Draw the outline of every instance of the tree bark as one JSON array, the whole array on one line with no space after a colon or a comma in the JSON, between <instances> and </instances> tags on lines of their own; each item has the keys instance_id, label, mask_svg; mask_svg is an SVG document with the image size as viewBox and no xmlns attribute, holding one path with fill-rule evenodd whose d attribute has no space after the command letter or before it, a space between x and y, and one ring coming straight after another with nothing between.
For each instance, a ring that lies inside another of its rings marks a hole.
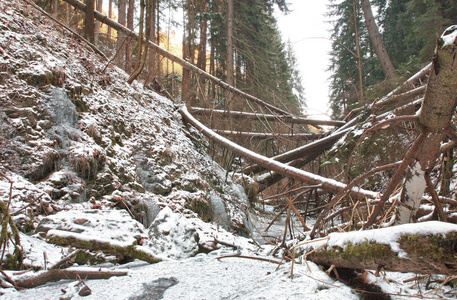
<instances>
[{"instance_id":1,"label":"tree bark","mask_svg":"<svg viewBox=\"0 0 457 300\"><path fill-rule=\"evenodd\" d=\"M123 61L125 57L125 47L124 43L127 36L124 31L120 30L118 30L117 35L117 48L116 46L117 52L117 63L119 66L122 65ZM127 0L119 0L118 5L118 22L120 25L125 26L126 24L126 10Z\"/></svg>"},{"instance_id":2,"label":"tree bark","mask_svg":"<svg viewBox=\"0 0 457 300\"><path fill-rule=\"evenodd\" d=\"M229 111L225 110L209 109L196 107L192 107L191 112L195 115L209 115L226 116L236 118L240 118L253 120L256 119L264 121L277 121L286 122L294 124L304 124L316 126L333 126L338 127L342 126L347 123L343 121L325 120L321 120L311 119L286 115L276 115L256 113L250 113L239 111Z\"/></svg>"},{"instance_id":3,"label":"tree bark","mask_svg":"<svg viewBox=\"0 0 457 300\"><path fill-rule=\"evenodd\" d=\"M324 151L330 148L336 141L347 133L351 129L347 129L341 131L335 132L330 135L326 137L313 142L292 150L276 156L272 157L273 160L284 163L293 161L294 160L298 160L302 158L309 153L315 151ZM258 166L249 169L249 173L253 172L255 173L262 169Z\"/></svg>"},{"instance_id":4,"label":"tree bark","mask_svg":"<svg viewBox=\"0 0 457 300\"><path fill-rule=\"evenodd\" d=\"M98 44L100 32L101 22L97 20L94 25L94 45L96 45ZM101 13L102 11L103 4L103 0L96 0L96 10Z\"/></svg>"},{"instance_id":5,"label":"tree bark","mask_svg":"<svg viewBox=\"0 0 457 300\"><path fill-rule=\"evenodd\" d=\"M125 46L126 51L125 64L125 72L129 74L132 72L132 59L133 55L132 48L132 40L131 38L127 38L126 43L126 48ZM131 30L133 30L134 22L135 0L129 0L128 2L127 19L127 28ZM135 59L140 60L140 56ZM142 20L139 21L142 22Z\"/></svg>"},{"instance_id":6,"label":"tree bark","mask_svg":"<svg viewBox=\"0 0 457 300\"><path fill-rule=\"evenodd\" d=\"M183 49L183 60L190 62L191 60L191 56L192 24L192 16L193 12L191 8L191 4L189 0L185 2L184 12L187 13L187 24L184 20L185 25L183 37L183 41L182 45ZM191 105L190 100L190 95L191 93L190 88L191 74L188 69L183 68L182 81L182 93L181 97L183 102L187 103L189 109Z\"/></svg>"},{"instance_id":7,"label":"tree bark","mask_svg":"<svg viewBox=\"0 0 457 300\"><path fill-rule=\"evenodd\" d=\"M360 0L362 9L364 14L365 21L369 36L378 59L381 67L387 79L391 80L396 78L396 72L394 67L391 61L381 37L378 27L375 21L369 0Z\"/></svg>"},{"instance_id":8,"label":"tree bark","mask_svg":"<svg viewBox=\"0 0 457 300\"><path fill-rule=\"evenodd\" d=\"M108 18L112 19L113 17L113 0L109 0L108 9ZM107 30L108 40L112 41L111 40L112 30L111 26L107 26Z\"/></svg>"},{"instance_id":9,"label":"tree bark","mask_svg":"<svg viewBox=\"0 0 457 300\"><path fill-rule=\"evenodd\" d=\"M360 46L359 30L358 13L357 1L353 0L353 19L354 29L355 39L357 60L358 74L358 88L357 92L360 104L364 104L365 100L364 96L363 81L363 71L362 56Z\"/></svg>"},{"instance_id":10,"label":"tree bark","mask_svg":"<svg viewBox=\"0 0 457 300\"><path fill-rule=\"evenodd\" d=\"M94 45L94 26L95 28L94 19L94 0L86 0L85 17L85 22L84 20L85 28L85 33L84 37L90 42Z\"/></svg>"},{"instance_id":11,"label":"tree bark","mask_svg":"<svg viewBox=\"0 0 457 300\"><path fill-rule=\"evenodd\" d=\"M78 233L71 233L66 231L56 230L50 230L47 234L46 238L49 243L59 245L71 245L77 248L86 249L92 251L96 251L100 250L106 253L117 255L117 257L139 259L151 263L156 263L162 261L146 249L143 248L137 245L129 244L131 245L124 245L111 240L105 241L98 239L91 239Z\"/></svg>"},{"instance_id":12,"label":"tree bark","mask_svg":"<svg viewBox=\"0 0 457 300\"><path fill-rule=\"evenodd\" d=\"M58 10L58 0L52 0L51 5L51 11L52 9L51 15L55 18L57 18Z\"/></svg>"},{"instance_id":13,"label":"tree bark","mask_svg":"<svg viewBox=\"0 0 457 300\"><path fill-rule=\"evenodd\" d=\"M235 131L223 130L213 129L213 131L221 135L237 137L253 139L260 139L283 138L293 139L306 140L315 140L323 138L324 134L316 133L299 133L295 134L285 133L272 133L250 132L245 132Z\"/></svg>"},{"instance_id":14,"label":"tree bark","mask_svg":"<svg viewBox=\"0 0 457 300\"><path fill-rule=\"evenodd\" d=\"M407 170L405 182L401 200L411 208L400 206L398 223L401 224L408 222L415 221L414 216L419 206L426 187L424 176L425 172L430 172L440 154L440 146L445 136L444 129L448 127L454 114L457 101L457 70L455 67L455 62L456 50L454 44L449 46L443 47L443 41L440 37L437 42L437 49L433 59L433 64L419 116L419 123L422 127L422 130L430 132L429 136L425 141L422 147L415 157L414 161Z\"/></svg>"},{"instance_id":15,"label":"tree bark","mask_svg":"<svg viewBox=\"0 0 457 300\"><path fill-rule=\"evenodd\" d=\"M234 70L233 55L233 29L234 15L233 0L228 0L228 15L227 19L228 23L227 28L227 83L233 86L233 74Z\"/></svg>"},{"instance_id":16,"label":"tree bark","mask_svg":"<svg viewBox=\"0 0 457 300\"><path fill-rule=\"evenodd\" d=\"M206 64L207 32L207 25L208 21L206 17L204 15L201 19L200 24L200 42L198 51L197 66L198 67L203 70L206 71ZM208 4L206 1L204 8L204 13L207 13L208 9Z\"/></svg>"},{"instance_id":17,"label":"tree bark","mask_svg":"<svg viewBox=\"0 0 457 300\"><path fill-rule=\"evenodd\" d=\"M157 62L158 60L157 53L152 47L149 52L149 59L147 68L148 74L145 84L147 85L153 81L155 77L159 77L159 67ZM147 40L157 44L158 38L158 24L156 27L156 18L158 22L157 0L152 0L151 28L150 35ZM157 40L156 37L156 28L157 30Z\"/></svg>"},{"instance_id":18,"label":"tree bark","mask_svg":"<svg viewBox=\"0 0 457 300\"><path fill-rule=\"evenodd\" d=\"M79 278L90 279L107 279L114 276L124 276L128 275L128 271L120 271L112 270L102 271L98 269L90 270L67 270L54 269L40 272L35 276L29 277L31 276L27 273L27 278L23 279L16 280L15 282L18 287L25 288L33 288L44 284L51 281L57 281L63 279L71 279L78 280Z\"/></svg>"},{"instance_id":19,"label":"tree bark","mask_svg":"<svg viewBox=\"0 0 457 300\"><path fill-rule=\"evenodd\" d=\"M180 112L185 122L189 123L195 127L206 136L210 139L221 144L226 148L251 161L269 170L275 171L282 174L287 177L293 178L307 183L313 185L322 185L322 188L333 193L338 192L344 189L346 185L335 180L316 175L281 163L270 158L265 157L238 145L223 137L218 135L202 124L191 115L188 112L186 107L181 107ZM353 197L360 198L368 198L372 199L376 197L377 193L357 188L358 189L353 188L350 193Z\"/></svg>"},{"instance_id":20,"label":"tree bark","mask_svg":"<svg viewBox=\"0 0 457 300\"><path fill-rule=\"evenodd\" d=\"M138 60L135 69L130 76L127 81L130 84L137 78L142 71L146 63L148 56L149 44L146 40L146 43L143 43L143 36L140 34L138 46L139 51ZM141 0L142 5L141 12L140 24L144 24L142 23L145 22L145 32L144 36L147 37L150 35L151 27L151 17L153 5L152 4L152 0ZM145 15L143 15L144 8L146 11ZM140 30L142 30L144 26L140 26Z\"/></svg>"},{"instance_id":21,"label":"tree bark","mask_svg":"<svg viewBox=\"0 0 457 300\"><path fill-rule=\"evenodd\" d=\"M443 154L443 161L441 171L441 187L439 193L440 196L448 196L451 190L450 185L453 174L454 156L454 151L453 149L449 149L444 153Z\"/></svg>"}]
</instances>

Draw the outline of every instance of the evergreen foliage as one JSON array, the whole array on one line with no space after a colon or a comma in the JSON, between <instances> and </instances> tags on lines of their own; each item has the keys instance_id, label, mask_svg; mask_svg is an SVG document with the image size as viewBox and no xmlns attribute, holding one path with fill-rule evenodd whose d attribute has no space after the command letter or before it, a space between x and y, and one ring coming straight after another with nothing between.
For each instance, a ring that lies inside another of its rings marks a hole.
<instances>
[{"instance_id":1,"label":"evergreen foliage","mask_svg":"<svg viewBox=\"0 0 457 300\"><path fill-rule=\"evenodd\" d=\"M233 32L234 74L235 78L234 83L236 87L261 99L296 114L302 114L305 103L303 90L293 51L282 41L273 12L276 7L283 13L289 12L288 3L284 0L234 0L234 25ZM198 0L151 0L157 8L155 22L151 31L156 35L156 42L163 45L167 30L183 31L183 57L197 66L226 81L227 71L227 0L212 0L208 1ZM59 19L80 31L84 30L81 13L68 11L69 7L65 2L59 1ZM165 75L161 69L165 67L150 62L147 68L150 75L142 74L142 78L149 82L151 75L168 88L171 88L168 71ZM118 53L116 64L123 69L126 61L135 64L139 59L136 50L127 57L124 53ZM103 38L98 46L111 55L117 51L111 40ZM136 7L133 27L138 29L140 0L130 0ZM220 101L224 96L221 91L211 91L214 101ZM38 0L37 4L51 11L50 1ZM117 14L119 6L127 0L112 0ZM190 80L188 74L183 74L181 85L186 84ZM246 109L245 103L237 103L233 109ZM132 49L138 49L137 41L132 41ZM223 108L226 103L216 103ZM118 47L124 44L120 39ZM178 84L182 79L177 78Z\"/></svg>"},{"instance_id":2,"label":"evergreen foliage","mask_svg":"<svg viewBox=\"0 0 457 300\"><path fill-rule=\"evenodd\" d=\"M270 103L280 106L294 113L301 113L304 103L303 87L300 76L296 67L296 60L293 52L282 40L273 13L275 3L282 11L287 12L288 8L284 1L249 0L247 1L235 0L234 24L235 86ZM227 25L226 1L211 1L211 11L210 42L213 48L213 57L216 66L214 72L216 76L225 79L226 73L227 33L225 29Z\"/></svg>"},{"instance_id":3,"label":"evergreen foliage","mask_svg":"<svg viewBox=\"0 0 457 300\"><path fill-rule=\"evenodd\" d=\"M344 116L348 110L357 106L359 97L357 89L359 85L357 59L356 48L355 29L356 24L353 13L354 0L346 0L339 3L333 3L329 5L330 11L328 15L332 20L334 29L330 39L332 39L331 62L329 69L332 73L331 79L330 106L333 112L332 114L333 118L340 118ZM359 36L359 42L361 47L363 84L369 86L383 79L384 75L380 67L374 51L371 46L370 40L364 22L362 13L358 6L357 13L357 25Z\"/></svg>"},{"instance_id":4,"label":"evergreen foliage","mask_svg":"<svg viewBox=\"0 0 457 300\"><path fill-rule=\"evenodd\" d=\"M435 46L436 35L441 33L449 26L457 23L457 0L438 1L434 0L371 0L371 5L377 9L378 24L389 55L398 73L401 78L410 76L430 62ZM354 25L352 13L354 0L345 0L343 1L333 1L329 6L329 16L334 28L332 35L332 57L329 69L333 72L331 76L331 83L330 100L334 118L341 118L352 108L359 106L356 87L358 83L357 74L357 66L355 54L355 46ZM370 102L381 95L368 92L383 83L384 79L367 34L363 18L359 14L358 18L359 40L363 57L363 82L366 95L370 98ZM386 88L390 89L393 85L386 83Z\"/></svg>"}]
</instances>

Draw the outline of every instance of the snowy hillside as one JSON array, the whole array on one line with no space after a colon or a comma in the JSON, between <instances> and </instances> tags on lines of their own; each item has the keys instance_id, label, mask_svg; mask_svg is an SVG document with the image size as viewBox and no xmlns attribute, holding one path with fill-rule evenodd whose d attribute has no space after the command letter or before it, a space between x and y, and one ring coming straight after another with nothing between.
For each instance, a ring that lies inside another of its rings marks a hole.
<instances>
[{"instance_id":1,"label":"snowy hillside","mask_svg":"<svg viewBox=\"0 0 457 300\"><path fill-rule=\"evenodd\" d=\"M121 209L125 212L123 218L133 218L137 223L134 231L147 237L146 228L154 221L167 223L167 217L155 219L162 208L171 208L170 214L177 213L183 218L196 220L185 224L186 237L190 239L189 246L169 253L165 256L184 257L215 249L213 235L225 229L247 235L245 210L248 204L242 186L224 180L225 174L204 151L206 146L196 131L184 126L173 102L135 83L132 87L126 83L127 74L112 66L105 60L72 35L42 15L19 1L11 3L2 2L0 43L1 55L0 116L1 170L4 175L0 184L0 198L6 203L11 198L10 211L20 231L45 237L49 230L74 231L72 225L91 227L90 223L79 225L78 220L89 220L94 214L103 220L106 210ZM118 237L109 237L105 227L90 230L90 236L125 241ZM68 221L70 211L75 217L75 223L63 225L59 217ZM152 236L155 242L152 248L167 242ZM202 228L202 220L213 223ZM129 232L128 228L119 227L114 229ZM113 221L119 218L107 213Z\"/></svg>"},{"instance_id":2,"label":"snowy hillside","mask_svg":"<svg viewBox=\"0 0 457 300\"><path fill-rule=\"evenodd\" d=\"M169 206L176 212L199 217L206 221L220 220L220 224L228 229L245 230L243 212L247 205L239 186L225 184L221 171L204 152L205 146L197 133L184 126L172 102L137 84L130 86L125 81L127 74L110 65L103 74L107 62L65 31L57 30L46 18L14 1L2 14L1 56L2 82L0 94L1 104L1 169L13 182L12 213L28 205L17 218L21 217L23 225L35 227L40 221L40 216L70 209L110 209L114 207L126 209L145 226L149 226L161 208ZM2 201L9 198L9 183L2 179Z\"/></svg>"}]
</instances>

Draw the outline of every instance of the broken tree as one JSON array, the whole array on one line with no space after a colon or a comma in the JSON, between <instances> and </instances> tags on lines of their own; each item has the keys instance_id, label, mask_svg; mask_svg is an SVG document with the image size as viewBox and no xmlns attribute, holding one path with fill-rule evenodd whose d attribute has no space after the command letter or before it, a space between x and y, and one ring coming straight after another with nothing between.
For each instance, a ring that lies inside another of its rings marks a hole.
<instances>
[{"instance_id":1,"label":"broken tree","mask_svg":"<svg viewBox=\"0 0 457 300\"><path fill-rule=\"evenodd\" d=\"M428 176L440 154L440 147L446 133L451 136L456 134L450 128L451 120L455 110L457 95L457 70L454 66L456 53L455 44L457 36L457 25L448 28L437 40L437 47L433 58L431 71L424 99L418 117L418 123L422 132L419 138L413 146L414 151L410 150L404 161L406 172L401 198L402 204L399 208L397 223L402 224L414 221L414 215L418 208L427 185L433 197L432 187ZM363 228L371 226L375 221L389 197L390 192L386 191ZM396 175L388 186L393 188L397 185L404 170L400 167ZM438 198L433 196L436 212L440 215L440 219L445 219Z\"/></svg>"}]
</instances>

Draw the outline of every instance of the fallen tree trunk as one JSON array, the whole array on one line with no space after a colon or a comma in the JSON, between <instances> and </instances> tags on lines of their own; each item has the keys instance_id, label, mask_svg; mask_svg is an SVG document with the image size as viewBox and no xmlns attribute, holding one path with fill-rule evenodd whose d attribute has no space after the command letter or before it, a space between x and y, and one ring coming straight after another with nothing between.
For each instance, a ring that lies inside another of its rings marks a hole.
<instances>
[{"instance_id":1,"label":"fallen tree trunk","mask_svg":"<svg viewBox=\"0 0 457 300\"><path fill-rule=\"evenodd\" d=\"M38 272L31 277L28 273L23 275L26 278L22 279L16 279L15 282L17 287L24 288L33 288L44 284L51 281L56 281L66 279L79 280L80 278L87 279L107 279L114 276L124 276L128 275L128 271L106 270L101 270L100 268L89 270L86 268L81 270L75 269L54 269L43 271Z\"/></svg>"},{"instance_id":2,"label":"fallen tree trunk","mask_svg":"<svg viewBox=\"0 0 457 300\"><path fill-rule=\"evenodd\" d=\"M259 175L255 178L258 185L258 192L261 192L274 184L278 182L283 178L282 174L275 172L267 172L269 173ZM308 155L300 159L295 160L286 164L296 168L301 168L311 162L318 158L322 153L318 151L313 151Z\"/></svg>"},{"instance_id":3,"label":"fallen tree trunk","mask_svg":"<svg viewBox=\"0 0 457 300\"><path fill-rule=\"evenodd\" d=\"M265 121L279 121L286 122L296 124L303 124L321 126L334 126L338 127L342 126L347 123L343 121L327 120L319 120L304 118L296 116L286 115L278 115L255 113L251 113L239 111L231 111L212 109L203 108L195 107L191 107L191 113L195 115L213 115L234 117L248 119L257 119Z\"/></svg>"},{"instance_id":4,"label":"fallen tree trunk","mask_svg":"<svg viewBox=\"0 0 457 300\"><path fill-rule=\"evenodd\" d=\"M221 135L237 137L253 139L260 139L283 138L293 139L310 140L314 140L323 138L324 134L316 133L297 133L293 134L289 133L272 133L250 132L245 132L235 131L223 130L213 129L213 131Z\"/></svg>"},{"instance_id":5,"label":"fallen tree trunk","mask_svg":"<svg viewBox=\"0 0 457 300\"><path fill-rule=\"evenodd\" d=\"M405 223L415 220L413 216L420 205L421 199L426 187L426 179L424 175L432 170L436 163L436 161L441 154L440 151L441 144L444 140L445 134L444 130L450 126L457 102L457 73L455 69L455 58L457 53L455 49L457 33L453 32L447 33L448 29L437 41L437 45L433 59L432 70L430 75L421 109L419 115L419 123L422 127L422 131L426 130L430 132L422 147L415 157L415 160L407 171L401 201L414 209L409 210L403 206L399 208L399 213L398 222ZM440 219L445 218L439 201L435 205ZM451 37L450 43L445 43L445 39L449 36Z\"/></svg>"},{"instance_id":6,"label":"fallen tree trunk","mask_svg":"<svg viewBox=\"0 0 457 300\"><path fill-rule=\"evenodd\" d=\"M153 254L146 249L148 248L143 248L137 245L131 245L112 240L102 240L99 238L93 238L77 233L58 230L49 230L46 237L47 241L50 243L58 245L72 245L73 247L85 249L92 251L100 250L106 253L110 253L118 256L122 258L128 257L129 258L142 260L151 263L156 263L162 261Z\"/></svg>"},{"instance_id":7,"label":"fallen tree trunk","mask_svg":"<svg viewBox=\"0 0 457 300\"><path fill-rule=\"evenodd\" d=\"M326 137L320 139L313 142L271 158L276 161L283 163L290 162L289 164L293 164L292 162L296 160L301 160L305 157L311 155L316 152L321 153L330 148L337 140L343 136L353 128L350 128L336 132L335 132ZM261 172L264 168L259 165L250 167L242 171L246 174L249 174Z\"/></svg>"},{"instance_id":8,"label":"fallen tree trunk","mask_svg":"<svg viewBox=\"0 0 457 300\"><path fill-rule=\"evenodd\" d=\"M378 101L375 101L372 105L371 103L370 109L379 109L384 106L390 103L397 93L407 90L411 90L411 86L414 86L414 83L421 81L424 78L429 74L432 67L432 63L430 63L422 69L399 86L393 90L388 94Z\"/></svg>"},{"instance_id":9,"label":"fallen tree trunk","mask_svg":"<svg viewBox=\"0 0 457 300\"><path fill-rule=\"evenodd\" d=\"M221 144L226 148L231 150L241 156L269 170L275 171L285 176L299 180L307 183L313 185L321 184L323 189L333 193L340 191L347 186L343 183L292 167L256 153L238 145L223 137L217 134L197 120L188 112L186 107L182 105L180 112L185 122L189 123L195 127L206 136L210 139ZM373 198L377 197L378 193L358 188L352 188L350 194L358 198Z\"/></svg>"},{"instance_id":10,"label":"fallen tree trunk","mask_svg":"<svg viewBox=\"0 0 457 300\"><path fill-rule=\"evenodd\" d=\"M363 231L330 234L325 242L306 242L305 252L309 252L316 248L317 250L305 257L315 263L328 266L333 265L338 268L367 269L401 272L410 272L422 274L434 274L457 275L457 257L456 253L457 233L457 225L443 222L432 221L414 224L408 224L386 228ZM317 248L326 243L325 247Z\"/></svg>"}]
</instances>

